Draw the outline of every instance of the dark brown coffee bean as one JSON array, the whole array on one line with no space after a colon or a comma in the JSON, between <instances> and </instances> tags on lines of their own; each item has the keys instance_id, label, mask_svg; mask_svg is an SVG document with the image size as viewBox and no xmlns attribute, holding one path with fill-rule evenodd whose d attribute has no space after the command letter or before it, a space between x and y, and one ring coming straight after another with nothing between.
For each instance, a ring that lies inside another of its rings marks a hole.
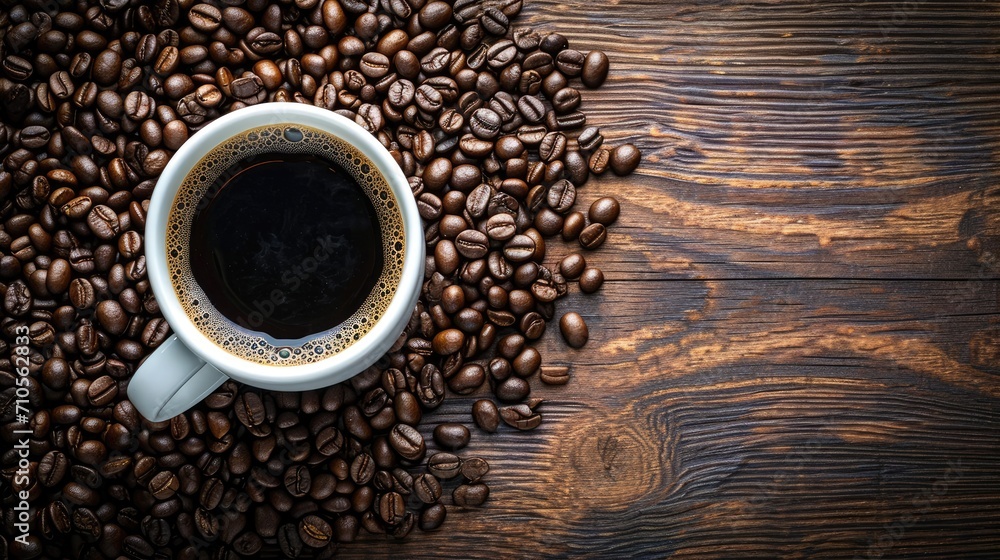
<instances>
[{"instance_id":1,"label":"dark brown coffee bean","mask_svg":"<svg viewBox=\"0 0 1000 560\"><path fill-rule=\"evenodd\" d=\"M94 380L89 386L87 390L87 396L91 405L96 406L103 406L112 402L118 394L118 385L116 381L109 376L105 375Z\"/></svg>"},{"instance_id":2,"label":"dark brown coffee bean","mask_svg":"<svg viewBox=\"0 0 1000 560\"><path fill-rule=\"evenodd\" d=\"M296 558L300 556L304 546L302 537L300 537L298 527L294 524L288 523L279 527L277 533L277 539L280 551L288 558ZM337 6L337 2L325 2L324 5L332 4Z\"/></svg>"},{"instance_id":3,"label":"dark brown coffee bean","mask_svg":"<svg viewBox=\"0 0 1000 560\"><path fill-rule=\"evenodd\" d=\"M604 140L603 136L598 127L591 126L586 128L582 131L577 139L578 144L581 150L592 151L600 147Z\"/></svg>"},{"instance_id":4,"label":"dark brown coffee bean","mask_svg":"<svg viewBox=\"0 0 1000 560\"><path fill-rule=\"evenodd\" d=\"M432 531L437 529L444 523L446 516L446 509L443 505L438 503L431 506L421 511L419 519L419 526L422 531Z\"/></svg>"},{"instance_id":5,"label":"dark brown coffee bean","mask_svg":"<svg viewBox=\"0 0 1000 560\"><path fill-rule=\"evenodd\" d=\"M574 204L576 197L576 187L569 181L564 179L556 182L549 188L546 200L549 207L554 211L561 214L568 213Z\"/></svg>"},{"instance_id":6,"label":"dark brown coffee bean","mask_svg":"<svg viewBox=\"0 0 1000 560\"><path fill-rule=\"evenodd\" d=\"M587 325L583 318L577 312L570 312L563 315L560 321L560 330L568 345L574 348L580 348L586 344L589 336Z\"/></svg>"},{"instance_id":7,"label":"dark brown coffee bean","mask_svg":"<svg viewBox=\"0 0 1000 560\"><path fill-rule=\"evenodd\" d=\"M611 161L612 152L606 148L602 147L597 149L591 155L588 164L591 172L597 175L600 175L607 171L610 165Z\"/></svg>"},{"instance_id":8,"label":"dark brown coffee bean","mask_svg":"<svg viewBox=\"0 0 1000 560\"><path fill-rule=\"evenodd\" d=\"M582 292L587 293L593 293L597 291L603 283L604 279L604 275L600 269L591 267L587 267L582 273L579 279L579 285Z\"/></svg>"},{"instance_id":9,"label":"dark brown coffee bean","mask_svg":"<svg viewBox=\"0 0 1000 560\"><path fill-rule=\"evenodd\" d=\"M425 443L421 434L411 426L404 424L396 424L390 432L389 441L391 445L399 455L408 460L415 461L423 457L426 450Z\"/></svg>"},{"instance_id":10,"label":"dark brown coffee bean","mask_svg":"<svg viewBox=\"0 0 1000 560\"><path fill-rule=\"evenodd\" d=\"M527 397L530 392L530 386L527 381L519 377L508 377L495 388L495 393L497 397L501 402L510 403L518 402Z\"/></svg>"},{"instance_id":11,"label":"dark brown coffee bean","mask_svg":"<svg viewBox=\"0 0 1000 560\"><path fill-rule=\"evenodd\" d=\"M482 232L477 230L468 229L458 234L455 240L455 245L459 253L467 259L473 260L485 257L489 251L489 244L490 238Z\"/></svg>"},{"instance_id":12,"label":"dark brown coffee bean","mask_svg":"<svg viewBox=\"0 0 1000 560\"><path fill-rule=\"evenodd\" d=\"M39 483L48 488L54 487L61 483L69 471L70 465L69 458L62 452L53 450L46 453L39 462L36 471Z\"/></svg>"},{"instance_id":13,"label":"dark brown coffee bean","mask_svg":"<svg viewBox=\"0 0 1000 560\"><path fill-rule=\"evenodd\" d=\"M303 543L307 546L314 548L321 548L327 545L333 537L332 527L326 520L317 515L307 515L298 523L298 534Z\"/></svg>"},{"instance_id":14,"label":"dark brown coffee bean","mask_svg":"<svg viewBox=\"0 0 1000 560\"><path fill-rule=\"evenodd\" d=\"M509 425L519 430L530 430L535 428L541 424L542 418L540 414L535 412L526 404L519 404L500 408L500 415L502 420Z\"/></svg>"},{"instance_id":15,"label":"dark brown coffee bean","mask_svg":"<svg viewBox=\"0 0 1000 560\"><path fill-rule=\"evenodd\" d=\"M223 21L223 13L216 7L210 4L197 4L189 9L187 16L189 22L196 30L206 33L211 33L218 29ZM234 16L231 15L227 19L231 21Z\"/></svg>"},{"instance_id":16,"label":"dark brown coffee bean","mask_svg":"<svg viewBox=\"0 0 1000 560\"><path fill-rule=\"evenodd\" d=\"M565 152L567 144L567 136L561 132L551 132L546 134L539 145L538 150L539 157L548 164L561 158Z\"/></svg>"},{"instance_id":17,"label":"dark brown coffee bean","mask_svg":"<svg viewBox=\"0 0 1000 560\"><path fill-rule=\"evenodd\" d=\"M117 236L120 231L120 223L117 214L110 208L104 205L97 205L92 208L87 215L87 223L91 231L97 237L104 240L109 240Z\"/></svg>"},{"instance_id":18,"label":"dark brown coffee bean","mask_svg":"<svg viewBox=\"0 0 1000 560\"><path fill-rule=\"evenodd\" d=\"M473 420L480 429L490 433L495 433L498 428L500 420L499 411L495 404L491 401L486 399L482 399L475 402L472 409Z\"/></svg>"},{"instance_id":19,"label":"dark brown coffee bean","mask_svg":"<svg viewBox=\"0 0 1000 560\"><path fill-rule=\"evenodd\" d=\"M108 86L118 81L122 68L122 59L120 54L112 50L108 49L99 53L94 59L91 70L93 80L102 86Z\"/></svg>"},{"instance_id":20,"label":"dark brown coffee bean","mask_svg":"<svg viewBox=\"0 0 1000 560\"><path fill-rule=\"evenodd\" d=\"M234 408L237 419L253 433L262 436L270 432L270 427L266 422L264 406L259 394L255 392L244 392L236 400Z\"/></svg>"},{"instance_id":21,"label":"dark brown coffee bean","mask_svg":"<svg viewBox=\"0 0 1000 560\"><path fill-rule=\"evenodd\" d=\"M486 52L486 61L489 66L494 69L501 69L511 63L517 55L518 51L516 45L510 39L501 39L489 47Z\"/></svg>"},{"instance_id":22,"label":"dark brown coffee bean","mask_svg":"<svg viewBox=\"0 0 1000 560\"><path fill-rule=\"evenodd\" d=\"M148 485L149 490L152 495L159 500L166 500L172 497L179 488L179 482L175 475L168 471L161 471L152 478Z\"/></svg>"},{"instance_id":23,"label":"dark brown coffee bean","mask_svg":"<svg viewBox=\"0 0 1000 560\"><path fill-rule=\"evenodd\" d=\"M556 68L567 77L572 78L580 75L585 61L585 56L579 51L572 49L563 49L556 55L555 60Z\"/></svg>"},{"instance_id":24,"label":"dark brown coffee bean","mask_svg":"<svg viewBox=\"0 0 1000 560\"><path fill-rule=\"evenodd\" d=\"M456 487L452 494L453 502L457 505L463 507L475 507L483 504L489 498L489 489L486 484L464 484Z\"/></svg>"},{"instance_id":25,"label":"dark brown coffee bean","mask_svg":"<svg viewBox=\"0 0 1000 560\"><path fill-rule=\"evenodd\" d=\"M428 473L424 473L414 478L413 483L413 493L420 501L426 504L434 504L439 500L442 494L442 488L440 483L434 475Z\"/></svg>"},{"instance_id":26,"label":"dark brown coffee bean","mask_svg":"<svg viewBox=\"0 0 1000 560\"><path fill-rule=\"evenodd\" d=\"M521 234L513 237L504 245L503 254L508 261L514 263L518 263L526 261L530 259L534 256L535 248L535 242L531 237Z\"/></svg>"},{"instance_id":27,"label":"dark brown coffee bean","mask_svg":"<svg viewBox=\"0 0 1000 560\"><path fill-rule=\"evenodd\" d=\"M592 89L600 87L605 81L608 75L610 65L609 60L606 54L600 51L595 50L588 53L584 61L581 73L581 78L585 86Z\"/></svg>"},{"instance_id":28,"label":"dark brown coffee bean","mask_svg":"<svg viewBox=\"0 0 1000 560\"><path fill-rule=\"evenodd\" d=\"M595 249L604 243L607 236L607 232L605 226L599 223L592 223L586 227L580 232L579 239L580 245L584 248L590 250Z\"/></svg>"},{"instance_id":29,"label":"dark brown coffee bean","mask_svg":"<svg viewBox=\"0 0 1000 560\"><path fill-rule=\"evenodd\" d=\"M486 378L486 373L484 368L478 364L468 364L463 367L451 378L447 382L450 389L457 394L463 395L472 393L482 385Z\"/></svg>"},{"instance_id":30,"label":"dark brown coffee bean","mask_svg":"<svg viewBox=\"0 0 1000 560\"><path fill-rule=\"evenodd\" d=\"M552 106L556 113L565 114L573 112L580 106L581 98L579 91L575 88L571 87L566 87L556 92L552 99Z\"/></svg>"},{"instance_id":31,"label":"dark brown coffee bean","mask_svg":"<svg viewBox=\"0 0 1000 560\"><path fill-rule=\"evenodd\" d=\"M433 346L435 353L446 356L454 354L460 351L463 347L465 343L465 336L461 330L455 329L446 329L436 334L433 340Z\"/></svg>"},{"instance_id":32,"label":"dark brown coffee bean","mask_svg":"<svg viewBox=\"0 0 1000 560\"><path fill-rule=\"evenodd\" d=\"M559 266L560 272L566 279L577 279L582 274L586 267L586 260L580 253L571 253L562 259Z\"/></svg>"},{"instance_id":33,"label":"dark brown coffee bean","mask_svg":"<svg viewBox=\"0 0 1000 560\"><path fill-rule=\"evenodd\" d=\"M449 275L456 271L460 264L460 258L457 249L452 241L448 240L440 240L435 248L434 255L434 260L438 272L445 275Z\"/></svg>"},{"instance_id":34,"label":"dark brown coffee bean","mask_svg":"<svg viewBox=\"0 0 1000 560\"><path fill-rule=\"evenodd\" d=\"M593 202L589 210L589 218L591 222L598 223L608 226L618 219L620 211L620 206L617 200L611 197L603 197Z\"/></svg>"},{"instance_id":35,"label":"dark brown coffee bean","mask_svg":"<svg viewBox=\"0 0 1000 560\"><path fill-rule=\"evenodd\" d=\"M387 524L391 526L397 525L403 521L405 510L405 502L402 496L396 492L389 492L382 495L377 504L377 511L380 518Z\"/></svg>"},{"instance_id":36,"label":"dark brown coffee bean","mask_svg":"<svg viewBox=\"0 0 1000 560\"><path fill-rule=\"evenodd\" d=\"M288 468L285 473L284 478L284 486L290 495L297 498L301 498L308 494L311 488L312 480L309 470L305 465L296 465Z\"/></svg>"},{"instance_id":37,"label":"dark brown coffee bean","mask_svg":"<svg viewBox=\"0 0 1000 560\"><path fill-rule=\"evenodd\" d=\"M638 149L632 144L625 144L615 148L610 155L610 165L615 174L622 176L626 175L634 171L638 166L641 159L641 155Z\"/></svg>"},{"instance_id":38,"label":"dark brown coffee bean","mask_svg":"<svg viewBox=\"0 0 1000 560\"><path fill-rule=\"evenodd\" d=\"M491 140L495 139L499 136L501 127L503 123L501 117L493 109L481 108L473 112L469 121L470 128L475 136L483 140Z\"/></svg>"},{"instance_id":39,"label":"dark brown coffee bean","mask_svg":"<svg viewBox=\"0 0 1000 560\"><path fill-rule=\"evenodd\" d=\"M521 127L516 131L516 135L519 140L526 145L533 146L539 145L548 133L547 129L542 125L532 126L526 125Z\"/></svg>"},{"instance_id":40,"label":"dark brown coffee bean","mask_svg":"<svg viewBox=\"0 0 1000 560\"><path fill-rule=\"evenodd\" d=\"M569 368L564 366L544 366L540 368L539 379L544 383L548 385L564 385L569 382L570 377Z\"/></svg>"},{"instance_id":41,"label":"dark brown coffee bean","mask_svg":"<svg viewBox=\"0 0 1000 560\"><path fill-rule=\"evenodd\" d=\"M436 453L429 458L428 463L428 469L432 474L438 478L447 480L454 478L460 474L461 466L462 462L459 457L450 453Z\"/></svg>"},{"instance_id":42,"label":"dark brown coffee bean","mask_svg":"<svg viewBox=\"0 0 1000 560\"><path fill-rule=\"evenodd\" d=\"M471 435L468 429L463 424L449 422L440 424L436 426L433 432L434 439L443 449L452 450L460 449L468 445Z\"/></svg>"}]
</instances>

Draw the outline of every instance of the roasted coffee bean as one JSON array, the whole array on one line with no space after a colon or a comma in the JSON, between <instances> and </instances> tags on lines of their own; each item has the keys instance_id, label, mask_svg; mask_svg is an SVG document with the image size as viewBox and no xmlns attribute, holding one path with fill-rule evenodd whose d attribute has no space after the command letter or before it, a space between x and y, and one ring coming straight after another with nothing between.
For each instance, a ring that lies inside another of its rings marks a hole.
<instances>
[{"instance_id":1,"label":"roasted coffee bean","mask_svg":"<svg viewBox=\"0 0 1000 560\"><path fill-rule=\"evenodd\" d=\"M413 484L414 494L420 501L426 504L434 504L439 500L442 494L442 488L440 483L434 475L428 473L424 473L414 478Z\"/></svg>"},{"instance_id":2,"label":"roasted coffee bean","mask_svg":"<svg viewBox=\"0 0 1000 560\"><path fill-rule=\"evenodd\" d=\"M503 249L503 255L509 262L516 263L524 262L532 258L535 252L535 241L527 235L519 234L507 241Z\"/></svg>"},{"instance_id":3,"label":"roasted coffee bean","mask_svg":"<svg viewBox=\"0 0 1000 560\"><path fill-rule=\"evenodd\" d=\"M434 439L443 449L454 450L460 449L466 446L469 442L471 436L469 430L464 425L456 423L442 423L435 427L433 434Z\"/></svg>"},{"instance_id":4,"label":"roasted coffee bean","mask_svg":"<svg viewBox=\"0 0 1000 560\"><path fill-rule=\"evenodd\" d=\"M536 413L526 404L519 404L500 408L500 415L502 420L509 425L519 430L530 430L535 428L541 424L542 418L540 414Z\"/></svg>"},{"instance_id":5,"label":"roasted coffee bean","mask_svg":"<svg viewBox=\"0 0 1000 560\"><path fill-rule=\"evenodd\" d=\"M94 406L103 406L112 402L118 393L118 386L116 381L109 376L105 375L94 380L89 386L87 390L87 394L90 404Z\"/></svg>"},{"instance_id":6,"label":"roasted coffee bean","mask_svg":"<svg viewBox=\"0 0 1000 560\"><path fill-rule=\"evenodd\" d=\"M487 485L478 483L476 484L464 484L456 487L452 494L453 502L457 505L463 507L473 507L481 505L489 498L489 489Z\"/></svg>"},{"instance_id":7,"label":"roasted coffee bean","mask_svg":"<svg viewBox=\"0 0 1000 560\"><path fill-rule=\"evenodd\" d=\"M573 207L576 197L576 187L569 181L564 179L555 182L549 189L546 200L549 207L554 211L561 214L565 214Z\"/></svg>"},{"instance_id":8,"label":"roasted coffee bean","mask_svg":"<svg viewBox=\"0 0 1000 560\"><path fill-rule=\"evenodd\" d=\"M460 369L455 375L448 380L448 386L454 392L461 395L469 394L479 388L486 379L486 373L484 368L478 364L468 364Z\"/></svg>"},{"instance_id":9,"label":"roasted coffee bean","mask_svg":"<svg viewBox=\"0 0 1000 560\"><path fill-rule=\"evenodd\" d=\"M307 546L315 548L321 548L327 545L333 537L332 527L326 520L317 515L307 515L298 523L298 534L303 543Z\"/></svg>"},{"instance_id":10,"label":"roasted coffee bean","mask_svg":"<svg viewBox=\"0 0 1000 560\"><path fill-rule=\"evenodd\" d=\"M166 500L173 496L179 488L179 482L175 475L168 471L161 471L152 478L148 485L149 490L152 495L159 500Z\"/></svg>"},{"instance_id":11,"label":"roasted coffee bean","mask_svg":"<svg viewBox=\"0 0 1000 560\"><path fill-rule=\"evenodd\" d=\"M380 518L387 524L391 526L397 525L403 521L405 510L405 502L402 496L396 492L389 492L382 495L377 504L377 511Z\"/></svg>"},{"instance_id":12,"label":"roasted coffee bean","mask_svg":"<svg viewBox=\"0 0 1000 560\"><path fill-rule=\"evenodd\" d=\"M296 558L300 556L304 546L302 538L300 537L298 527L294 524L288 523L279 527L277 533L277 539L280 551L288 558ZM325 2L324 5L329 4L336 4L336 2Z\"/></svg>"},{"instance_id":13,"label":"roasted coffee bean","mask_svg":"<svg viewBox=\"0 0 1000 560\"><path fill-rule=\"evenodd\" d=\"M567 344L574 348L580 348L586 344L589 336L587 325L583 318L577 312L570 312L563 315L559 323L561 332Z\"/></svg>"},{"instance_id":14,"label":"roasted coffee bean","mask_svg":"<svg viewBox=\"0 0 1000 560\"><path fill-rule=\"evenodd\" d=\"M218 29L223 22L223 13L216 7L210 4L195 4L187 13L188 20L192 27L202 32L209 33L213 32ZM228 19L231 21L234 17L231 15Z\"/></svg>"},{"instance_id":15,"label":"roasted coffee bean","mask_svg":"<svg viewBox=\"0 0 1000 560\"><path fill-rule=\"evenodd\" d=\"M618 217L620 213L620 206L618 201L611 197L603 197L593 202L590 207L588 215L591 222L602 224L606 226L611 225Z\"/></svg>"},{"instance_id":16,"label":"roasted coffee bean","mask_svg":"<svg viewBox=\"0 0 1000 560\"><path fill-rule=\"evenodd\" d=\"M500 421L499 411L495 404L491 401L486 399L482 399L475 402L472 409L473 420L480 429L493 434L497 431Z\"/></svg>"},{"instance_id":17,"label":"roasted coffee bean","mask_svg":"<svg viewBox=\"0 0 1000 560\"><path fill-rule=\"evenodd\" d=\"M390 432L389 441L391 445L399 455L408 460L415 461L423 457L426 450L425 443L421 434L412 427L406 424L396 424Z\"/></svg>"},{"instance_id":18,"label":"roasted coffee bean","mask_svg":"<svg viewBox=\"0 0 1000 560\"><path fill-rule=\"evenodd\" d=\"M579 241L581 246L586 249L591 250L595 249L604 243L607 236L607 232L605 226L599 223L592 223L583 229L579 235Z\"/></svg>"},{"instance_id":19,"label":"roasted coffee bean","mask_svg":"<svg viewBox=\"0 0 1000 560\"><path fill-rule=\"evenodd\" d=\"M612 151L604 147L596 149L591 155L588 164L591 172L597 175L600 175L607 171L611 163L612 155Z\"/></svg>"},{"instance_id":20,"label":"roasted coffee bean","mask_svg":"<svg viewBox=\"0 0 1000 560\"><path fill-rule=\"evenodd\" d=\"M484 257L488 254L490 245L490 238L485 234L477 230L468 229L458 234L455 240L455 245L459 253L467 259L474 260Z\"/></svg>"},{"instance_id":21,"label":"roasted coffee bean","mask_svg":"<svg viewBox=\"0 0 1000 560\"><path fill-rule=\"evenodd\" d=\"M443 505L438 503L431 506L421 511L419 519L419 526L422 531L432 531L437 529L444 523L446 516L446 509Z\"/></svg>"},{"instance_id":22,"label":"roasted coffee bean","mask_svg":"<svg viewBox=\"0 0 1000 560\"><path fill-rule=\"evenodd\" d=\"M285 473L284 480L284 485L289 494L295 497L300 498L308 494L311 488L312 480L309 470L305 465L291 466Z\"/></svg>"},{"instance_id":23,"label":"roasted coffee bean","mask_svg":"<svg viewBox=\"0 0 1000 560\"><path fill-rule=\"evenodd\" d=\"M548 164L561 158L565 152L567 144L567 136L561 132L550 132L545 135L541 141L538 148L538 153L540 158Z\"/></svg>"},{"instance_id":24,"label":"roasted coffee bean","mask_svg":"<svg viewBox=\"0 0 1000 560\"><path fill-rule=\"evenodd\" d=\"M608 75L610 64L607 55L600 51L595 50L588 53L584 61L581 73L581 79L585 86L589 88L598 88L604 83Z\"/></svg>"},{"instance_id":25,"label":"roasted coffee bean","mask_svg":"<svg viewBox=\"0 0 1000 560\"><path fill-rule=\"evenodd\" d=\"M570 377L569 368L564 366L542 366L540 369L539 378L542 382L548 385L564 385L569 382Z\"/></svg>"},{"instance_id":26,"label":"roasted coffee bean","mask_svg":"<svg viewBox=\"0 0 1000 560\"><path fill-rule=\"evenodd\" d=\"M581 291L585 293L594 293L600 288L604 280L604 276L601 270L597 268L587 267L582 273L578 281Z\"/></svg>"},{"instance_id":27,"label":"roasted coffee bean","mask_svg":"<svg viewBox=\"0 0 1000 560\"><path fill-rule=\"evenodd\" d=\"M626 175L634 171L638 166L641 159L641 155L638 149L632 144L625 144L615 148L610 154L609 163L611 168L615 174L622 176Z\"/></svg>"},{"instance_id":28,"label":"roasted coffee bean","mask_svg":"<svg viewBox=\"0 0 1000 560\"><path fill-rule=\"evenodd\" d=\"M97 205L92 208L87 215L87 223L92 233L99 238L105 240L109 240L117 236L120 231L120 224L118 216L112 209L104 205Z\"/></svg>"},{"instance_id":29,"label":"roasted coffee bean","mask_svg":"<svg viewBox=\"0 0 1000 560\"><path fill-rule=\"evenodd\" d=\"M469 120L469 126L475 136L483 140L494 140L499 136L501 127L503 123L501 117L495 111L485 108L481 108L473 112Z\"/></svg>"},{"instance_id":30,"label":"roasted coffee bean","mask_svg":"<svg viewBox=\"0 0 1000 560\"><path fill-rule=\"evenodd\" d=\"M583 150L592 151L600 147L604 140L599 128L592 126L584 129L577 138L578 145L582 151Z\"/></svg>"},{"instance_id":31,"label":"roasted coffee bean","mask_svg":"<svg viewBox=\"0 0 1000 560\"><path fill-rule=\"evenodd\" d=\"M462 462L460 458L450 453L436 453L429 458L428 463L428 469L432 474L438 478L447 480L454 478L460 474Z\"/></svg>"}]
</instances>

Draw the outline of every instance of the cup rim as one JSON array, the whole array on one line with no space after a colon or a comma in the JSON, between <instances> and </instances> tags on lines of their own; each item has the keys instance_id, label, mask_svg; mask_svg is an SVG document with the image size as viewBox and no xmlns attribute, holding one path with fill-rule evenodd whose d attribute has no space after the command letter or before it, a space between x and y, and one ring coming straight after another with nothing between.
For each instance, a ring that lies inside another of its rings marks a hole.
<instances>
[{"instance_id":1,"label":"cup rim","mask_svg":"<svg viewBox=\"0 0 1000 560\"><path fill-rule=\"evenodd\" d=\"M406 177L386 149L365 129L335 112L305 104L272 102L243 108L215 119L190 137L174 154L159 177L151 199L145 225L146 262L147 274L161 312L174 332L193 353L236 380L264 388L310 388L308 384L320 381L330 384L347 379L377 361L399 334L389 330L397 328L402 332L401 322L410 318L421 285L424 254L424 242L420 217ZM382 316L367 333L347 348L315 362L295 365L268 365L250 361L224 349L201 332L183 310L172 284L167 266L166 235L169 215L178 190L185 177L207 152L241 132L257 127L277 124L298 124L323 130L353 145L373 163L385 179L396 200L402 217L405 242L403 268L396 291Z\"/></svg>"}]
</instances>

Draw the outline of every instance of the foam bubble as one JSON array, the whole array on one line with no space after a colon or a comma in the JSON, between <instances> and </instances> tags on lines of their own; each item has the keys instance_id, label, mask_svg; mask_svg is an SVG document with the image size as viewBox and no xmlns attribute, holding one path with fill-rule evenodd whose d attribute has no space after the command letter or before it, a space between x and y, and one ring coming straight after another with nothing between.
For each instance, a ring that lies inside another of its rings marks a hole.
<instances>
[{"instance_id":1,"label":"foam bubble","mask_svg":"<svg viewBox=\"0 0 1000 560\"><path fill-rule=\"evenodd\" d=\"M345 350L370 331L385 313L400 282L405 252L402 218L386 180L368 159L351 145L320 130L305 126L270 125L254 129L227 140L210 151L196 164L178 189L169 217L166 235L167 263L174 289L184 311L206 337L229 352L253 362L270 365L277 361L283 365L298 365L320 361ZM375 208L383 235L383 269L378 285L355 313L343 323L297 346L276 346L267 339L240 327L217 311L193 277L188 249L192 222L199 209L199 202L215 181L240 160L266 153L313 154L334 162L351 174L365 192Z\"/></svg>"}]
</instances>

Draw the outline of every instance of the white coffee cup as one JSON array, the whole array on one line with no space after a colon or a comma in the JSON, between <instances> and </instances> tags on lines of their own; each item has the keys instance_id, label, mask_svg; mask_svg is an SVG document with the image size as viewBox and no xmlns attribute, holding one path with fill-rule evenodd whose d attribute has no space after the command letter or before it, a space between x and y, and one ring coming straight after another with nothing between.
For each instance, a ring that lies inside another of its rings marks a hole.
<instances>
[{"instance_id":1,"label":"white coffee cup","mask_svg":"<svg viewBox=\"0 0 1000 560\"><path fill-rule=\"evenodd\" d=\"M325 387L347 379L369 367L388 351L404 329L414 309L422 284L425 253L421 220L406 177L385 148L368 132L350 120L324 109L298 103L268 103L244 108L216 119L192 136L172 157L159 179L151 199L146 219L144 244L148 278L161 311L174 333L146 358L129 382L128 396L140 413L152 422L166 420L191 408L229 378L259 388L284 391L301 391ZM170 213L181 185L206 154L221 144L258 127L296 125L320 130L347 143L369 160L385 180L398 205L405 241L399 282L382 314L359 339L338 351L329 353L308 363L289 365L247 359L228 350L205 334L184 310L170 276L167 242Z\"/></svg>"}]
</instances>

